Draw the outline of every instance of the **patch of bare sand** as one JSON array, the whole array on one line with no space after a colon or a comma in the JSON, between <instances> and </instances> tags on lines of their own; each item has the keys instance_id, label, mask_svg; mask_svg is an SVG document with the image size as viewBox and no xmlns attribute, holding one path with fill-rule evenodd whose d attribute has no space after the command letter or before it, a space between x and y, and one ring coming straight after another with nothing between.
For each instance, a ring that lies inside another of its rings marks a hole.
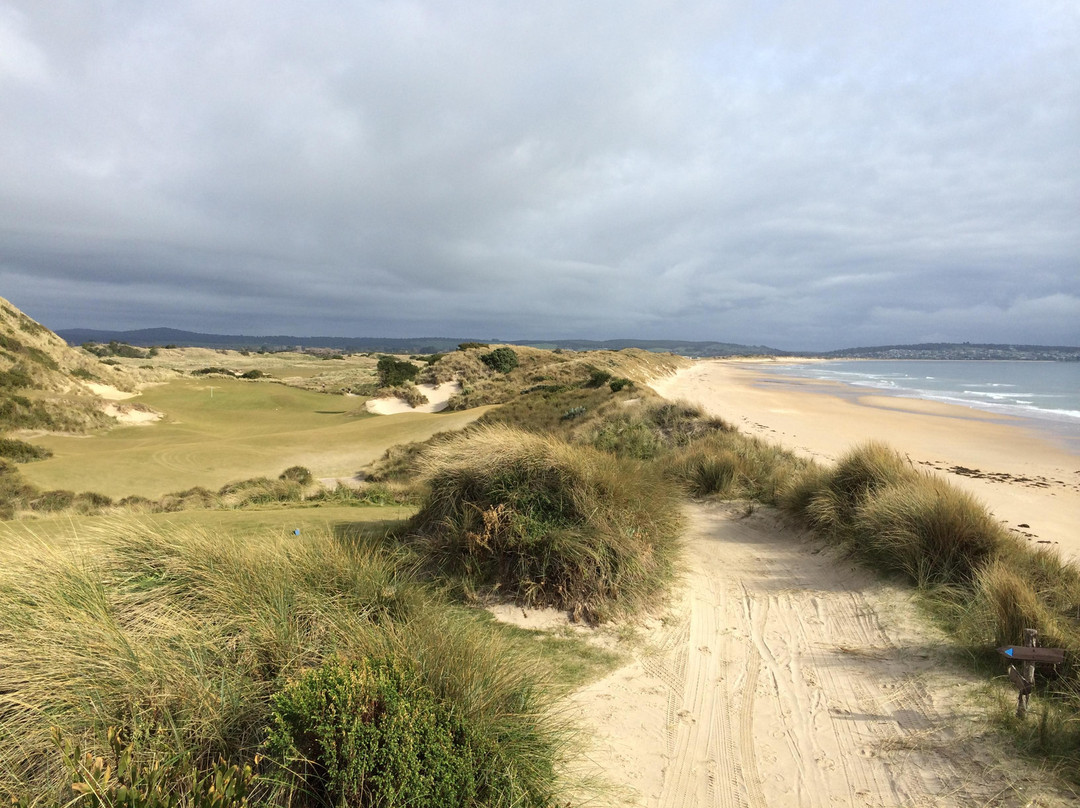
<instances>
[{"instance_id":1,"label":"patch of bare sand","mask_svg":"<svg viewBox=\"0 0 1080 808\"><path fill-rule=\"evenodd\" d=\"M976 682L950 665L933 630L917 619L909 590L892 587L804 542L767 509L746 517L736 505L690 505L685 586L679 601L634 662L573 695L578 718L594 733L590 756L611 782L627 786L622 804L655 808L799 806L1066 806L1077 799L1030 765L1008 758L998 742L984 734L974 696Z\"/></svg>"},{"instance_id":2,"label":"patch of bare sand","mask_svg":"<svg viewBox=\"0 0 1080 808\"><path fill-rule=\"evenodd\" d=\"M105 414L115 418L124 425L147 425L161 420L163 414L144 405L134 404L108 403L103 409Z\"/></svg>"},{"instance_id":3,"label":"patch of bare sand","mask_svg":"<svg viewBox=\"0 0 1080 808\"><path fill-rule=\"evenodd\" d=\"M1000 520L1032 542L1054 546L1076 561L1080 559L1080 455L1054 443L1019 419L1006 419L971 408L928 401L864 393L846 385L780 376L760 370L762 363L707 360L652 383L653 388L665 398L689 400L750 434L827 463L835 460L852 447L869 440L881 440L907 455L915 465L946 475L951 482L977 496Z\"/></svg>"},{"instance_id":4,"label":"patch of bare sand","mask_svg":"<svg viewBox=\"0 0 1080 808\"><path fill-rule=\"evenodd\" d=\"M110 385L91 382L83 382L83 384L91 390L98 397L112 401L120 401L135 397L137 393L122 391Z\"/></svg>"},{"instance_id":5,"label":"patch of bare sand","mask_svg":"<svg viewBox=\"0 0 1080 808\"><path fill-rule=\"evenodd\" d=\"M435 386L425 384L417 385L418 389L427 397L428 403L415 408L402 399L398 398L378 398L368 400L365 404L366 409L374 414L387 415L415 412L428 413L440 412L446 409L450 398L461 391L460 382L452 381Z\"/></svg>"}]
</instances>

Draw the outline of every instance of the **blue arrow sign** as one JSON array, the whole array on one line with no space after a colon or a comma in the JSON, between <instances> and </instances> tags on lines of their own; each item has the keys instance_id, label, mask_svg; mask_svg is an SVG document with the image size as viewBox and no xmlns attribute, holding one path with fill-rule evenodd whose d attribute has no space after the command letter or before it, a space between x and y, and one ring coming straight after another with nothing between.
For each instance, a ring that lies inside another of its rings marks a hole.
<instances>
[{"instance_id":1,"label":"blue arrow sign","mask_svg":"<svg viewBox=\"0 0 1080 808\"><path fill-rule=\"evenodd\" d=\"M1010 647L1005 650L1005 655L1009 657L1013 657L1014 653L1014 648Z\"/></svg>"}]
</instances>

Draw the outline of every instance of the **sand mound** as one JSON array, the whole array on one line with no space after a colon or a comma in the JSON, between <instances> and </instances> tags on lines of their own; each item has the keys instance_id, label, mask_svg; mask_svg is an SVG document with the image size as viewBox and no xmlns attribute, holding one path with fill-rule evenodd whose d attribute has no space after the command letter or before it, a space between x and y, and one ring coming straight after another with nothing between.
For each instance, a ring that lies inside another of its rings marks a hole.
<instances>
[{"instance_id":1,"label":"sand mound","mask_svg":"<svg viewBox=\"0 0 1080 808\"><path fill-rule=\"evenodd\" d=\"M423 384L417 385L418 389L428 398L428 404L415 408L400 398L378 398L367 401L365 405L368 411L380 415L389 415L414 412L425 413L433 413L442 411L446 409L450 398L461 391L460 382L452 381L440 384L436 386Z\"/></svg>"}]
</instances>

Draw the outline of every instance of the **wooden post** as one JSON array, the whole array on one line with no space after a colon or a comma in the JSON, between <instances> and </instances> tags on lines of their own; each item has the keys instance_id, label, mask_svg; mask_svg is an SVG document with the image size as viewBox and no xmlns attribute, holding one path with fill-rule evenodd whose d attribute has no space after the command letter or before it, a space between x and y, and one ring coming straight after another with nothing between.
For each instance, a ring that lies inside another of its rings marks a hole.
<instances>
[{"instance_id":1,"label":"wooden post","mask_svg":"<svg viewBox=\"0 0 1080 808\"><path fill-rule=\"evenodd\" d=\"M1035 665L1034 660L1027 660L1024 665L1022 674L1010 665L1010 677L1018 688L1018 701L1016 714L1018 718L1024 718L1028 709L1029 697L1034 685ZM1038 631L1034 629L1025 629L1024 647L1035 648L1037 644Z\"/></svg>"}]
</instances>

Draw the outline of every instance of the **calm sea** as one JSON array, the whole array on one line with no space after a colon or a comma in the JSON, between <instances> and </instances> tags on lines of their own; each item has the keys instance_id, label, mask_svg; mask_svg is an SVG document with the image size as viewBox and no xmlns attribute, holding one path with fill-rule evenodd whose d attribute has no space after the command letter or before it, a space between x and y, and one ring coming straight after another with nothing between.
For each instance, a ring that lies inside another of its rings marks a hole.
<instances>
[{"instance_id":1,"label":"calm sea","mask_svg":"<svg viewBox=\"0 0 1080 808\"><path fill-rule=\"evenodd\" d=\"M889 394L963 405L1003 415L1032 419L1039 426L1065 439L1074 449L1080 446L1080 362L986 361L843 360L787 365L770 365L764 370L781 375L840 382Z\"/></svg>"}]
</instances>

